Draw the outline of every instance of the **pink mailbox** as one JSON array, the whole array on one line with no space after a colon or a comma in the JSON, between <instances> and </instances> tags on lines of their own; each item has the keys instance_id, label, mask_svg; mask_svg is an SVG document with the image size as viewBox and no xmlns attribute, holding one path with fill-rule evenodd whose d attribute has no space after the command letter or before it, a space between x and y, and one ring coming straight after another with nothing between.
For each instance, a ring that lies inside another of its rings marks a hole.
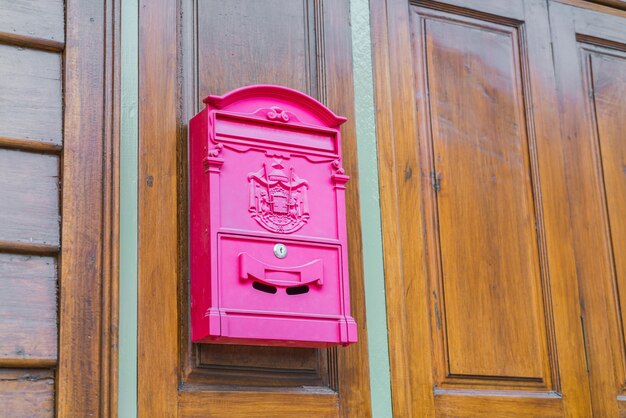
<instances>
[{"instance_id":1,"label":"pink mailbox","mask_svg":"<svg viewBox=\"0 0 626 418\"><path fill-rule=\"evenodd\" d=\"M191 337L194 342L214 342L244 344L315 347L357 342L356 324L350 314L345 198L345 185L349 178L342 169L340 126L346 119L338 116L313 98L294 90L278 86L258 85L237 89L223 96L210 96L205 99L206 107L190 121L189 152Z\"/></svg>"}]
</instances>

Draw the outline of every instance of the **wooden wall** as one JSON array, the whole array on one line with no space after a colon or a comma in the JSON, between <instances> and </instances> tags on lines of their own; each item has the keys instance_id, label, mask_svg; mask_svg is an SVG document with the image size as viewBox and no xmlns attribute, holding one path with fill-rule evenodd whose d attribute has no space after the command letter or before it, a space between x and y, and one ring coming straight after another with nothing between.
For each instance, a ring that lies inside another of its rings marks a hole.
<instances>
[{"instance_id":1,"label":"wooden wall","mask_svg":"<svg viewBox=\"0 0 626 418\"><path fill-rule=\"evenodd\" d=\"M62 0L39 2L17 0L0 4L0 123L0 416L21 417L46 417L54 414L54 371L58 356L57 296L58 274L58 254L60 247L60 153L63 141L62 55L64 44L64 5Z\"/></svg>"}]
</instances>

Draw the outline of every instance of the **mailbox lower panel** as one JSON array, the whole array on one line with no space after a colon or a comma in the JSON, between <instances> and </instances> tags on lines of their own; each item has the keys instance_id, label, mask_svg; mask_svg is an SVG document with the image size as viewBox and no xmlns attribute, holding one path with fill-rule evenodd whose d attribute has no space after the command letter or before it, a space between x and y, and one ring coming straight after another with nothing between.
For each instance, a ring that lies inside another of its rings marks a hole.
<instances>
[{"instance_id":1,"label":"mailbox lower panel","mask_svg":"<svg viewBox=\"0 0 626 418\"><path fill-rule=\"evenodd\" d=\"M216 242L217 280L207 274L192 281L192 287L204 294L212 294L212 306L200 305L192 308L205 310L201 315L191 315L202 318L203 326L197 327L193 337L193 342L210 342L240 344L284 345L306 347L320 347L357 342L357 333L355 321L348 315L344 299L344 269L348 269L344 262L341 244L292 240L281 237L273 238L242 234L218 233ZM282 244L287 249L284 258L277 257L274 253L275 244Z\"/></svg>"}]
</instances>

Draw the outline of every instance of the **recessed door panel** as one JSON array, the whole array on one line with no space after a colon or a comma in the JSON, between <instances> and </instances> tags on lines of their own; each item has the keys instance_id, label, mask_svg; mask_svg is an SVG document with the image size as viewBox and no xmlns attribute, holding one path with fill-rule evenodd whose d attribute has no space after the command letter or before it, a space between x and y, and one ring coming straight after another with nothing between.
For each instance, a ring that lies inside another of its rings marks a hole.
<instances>
[{"instance_id":1,"label":"recessed door panel","mask_svg":"<svg viewBox=\"0 0 626 418\"><path fill-rule=\"evenodd\" d=\"M542 273L540 252L543 244L538 238L537 228L541 223L536 187L538 177L533 175L533 138L527 121L518 28L418 9L413 12L413 31L421 34L417 42L415 62L422 67L419 90L430 118L424 121L430 134L423 139L423 160L428 166L431 184L433 224L430 246L436 253L432 267L434 286L441 304L435 315L440 316L442 345L446 362L445 377L518 381L525 385L531 382L544 383L549 377L547 318L544 308L544 277Z\"/></svg>"},{"instance_id":2,"label":"recessed door panel","mask_svg":"<svg viewBox=\"0 0 626 418\"><path fill-rule=\"evenodd\" d=\"M623 220L626 209L626 121L626 13L615 10L592 8L586 9L553 2L550 6L550 23L552 30L555 70L558 86L562 134L564 138L569 199L572 203L570 216L577 267L577 285L580 290L581 322L584 329L591 397L595 416L616 416L625 413L626 362L624 336L624 293L626 289L626 225Z\"/></svg>"},{"instance_id":3,"label":"recessed door panel","mask_svg":"<svg viewBox=\"0 0 626 418\"><path fill-rule=\"evenodd\" d=\"M593 92L592 98L597 134L597 145L601 162L601 169L606 201L606 226L605 233L606 247L610 248L609 258L612 263L613 292L609 297L618 301L622 336L618 334L621 358L616 361L616 366L619 366L618 393L624 394L626 387L626 376L624 368L626 357L624 340L626 313L626 52L606 50L606 49L583 55L587 60L589 72L587 72L588 80Z\"/></svg>"}]
</instances>

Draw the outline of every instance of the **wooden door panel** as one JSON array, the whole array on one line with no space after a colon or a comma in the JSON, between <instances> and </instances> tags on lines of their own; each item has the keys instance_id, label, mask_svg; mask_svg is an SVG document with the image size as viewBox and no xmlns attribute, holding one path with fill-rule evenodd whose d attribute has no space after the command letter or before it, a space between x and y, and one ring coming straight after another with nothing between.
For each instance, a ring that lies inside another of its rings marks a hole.
<instances>
[{"instance_id":1,"label":"wooden door panel","mask_svg":"<svg viewBox=\"0 0 626 418\"><path fill-rule=\"evenodd\" d=\"M508 384L550 381L550 369L543 298L543 285L536 228L541 222L536 215L533 185L530 149L536 148L529 143L522 80L518 28L417 9L413 13L414 37L424 44L416 47L424 53L416 58L422 74L426 74L421 95L427 97L424 109L428 109L430 122L427 128L431 133L429 156L423 160L435 181L434 221L438 227L431 239L439 243L437 263L431 267L440 276L436 288L442 304L433 315L441 332L447 367L445 376L462 379L506 379Z\"/></svg>"},{"instance_id":2,"label":"wooden door panel","mask_svg":"<svg viewBox=\"0 0 626 418\"><path fill-rule=\"evenodd\" d=\"M609 297L617 298L620 309L619 321L622 325L621 346L622 362L617 362L621 367L618 379L621 395L626 395L626 375L623 365L626 359L626 352L624 352L624 340L626 317L626 156L626 47L619 51L602 48L586 55L588 66L587 79L593 83L587 85L592 88L592 101L594 106L597 131L597 143L602 170L599 174L602 178L605 191L606 207L606 218L608 229L607 243L611 248L613 266L614 294Z\"/></svg>"},{"instance_id":3,"label":"wooden door panel","mask_svg":"<svg viewBox=\"0 0 626 418\"><path fill-rule=\"evenodd\" d=\"M323 51L316 34L320 29L322 15L321 2L313 0L303 0L287 2L280 0L253 2L241 0L225 3L218 0L198 2L198 21L200 30L198 34L198 46L199 86L200 100L209 94L224 94L231 90L252 82L260 84L279 84L316 95L318 78L316 56Z\"/></svg>"},{"instance_id":4,"label":"wooden door panel","mask_svg":"<svg viewBox=\"0 0 626 418\"><path fill-rule=\"evenodd\" d=\"M550 32L547 3L541 0L500 2L496 1L452 0L444 2L388 0L381 5L373 1L374 42L378 114L383 229L398 231L399 238L384 234L388 311L394 313L388 321L390 340L405 346L391 353L394 410L405 416L590 416L591 407L576 282L576 262L568 216L570 212L565 176L567 163L558 128L557 96L549 42Z\"/></svg>"},{"instance_id":5,"label":"wooden door panel","mask_svg":"<svg viewBox=\"0 0 626 418\"><path fill-rule=\"evenodd\" d=\"M303 0L299 1L185 1L140 2L139 133L140 137L139 190L139 251L138 372L140 416L303 416L371 416L367 363L367 335L365 329L356 150L348 1ZM187 121L201 109L203 98L210 94L222 94L245 85L264 83L280 84L308 93L349 119L343 127L344 167L351 178L347 193L348 211L349 259L352 311L359 325L359 343L351 347L323 349L284 347L258 347L211 344L191 344L189 340L187 254ZM158 346L153 343L155 334L161 335Z\"/></svg>"},{"instance_id":6,"label":"wooden door panel","mask_svg":"<svg viewBox=\"0 0 626 418\"><path fill-rule=\"evenodd\" d=\"M325 70L315 58L324 54L322 43L323 21L322 2L310 0L287 2L280 0L253 2L242 0L227 2L215 1L197 2L198 48L197 57L187 70L190 74L194 73L199 83L194 91L188 90L183 99L189 103L185 107L195 110L185 117L189 118L202 108L202 99L210 94L220 95L242 86L253 84L280 84L305 92L319 99L325 96L324 78L317 69ZM282 386L299 385L337 387L337 378L333 365L337 360L337 349L311 349L280 347L255 347L231 345L199 344L192 346L192 362L198 366L190 372L189 379L214 384Z\"/></svg>"},{"instance_id":7,"label":"wooden door panel","mask_svg":"<svg viewBox=\"0 0 626 418\"><path fill-rule=\"evenodd\" d=\"M626 109L623 96L626 91L626 13L604 8L588 9L552 2L550 16L553 35L555 68L559 89L563 136L567 138L568 175L569 197L572 202L571 220L574 233L574 247L576 252L578 284L581 294L582 320L585 328L588 363L594 412L599 416L617 416L619 410L624 416L624 400L626 382L624 330L624 291L626 283L623 259L625 238L623 216L626 206L625 144L624 140Z\"/></svg>"}]
</instances>

